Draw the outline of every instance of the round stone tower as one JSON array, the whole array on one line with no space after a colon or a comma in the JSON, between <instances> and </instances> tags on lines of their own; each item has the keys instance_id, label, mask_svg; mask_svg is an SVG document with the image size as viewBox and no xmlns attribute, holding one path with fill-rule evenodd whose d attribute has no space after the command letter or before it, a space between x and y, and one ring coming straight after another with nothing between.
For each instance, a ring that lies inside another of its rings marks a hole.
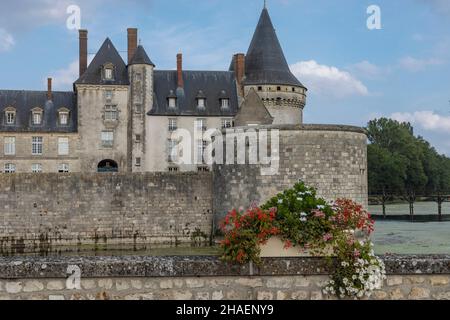
<instances>
[{"instance_id":1,"label":"round stone tower","mask_svg":"<svg viewBox=\"0 0 450 320\"><path fill-rule=\"evenodd\" d=\"M306 102L306 96L307 88L294 76L290 70L268 12L267 8L264 8L245 59L245 75L243 83L244 91L244 96L246 96L252 88L257 92L266 107L274 119L274 124L303 124L303 112Z\"/></svg>"}]
</instances>

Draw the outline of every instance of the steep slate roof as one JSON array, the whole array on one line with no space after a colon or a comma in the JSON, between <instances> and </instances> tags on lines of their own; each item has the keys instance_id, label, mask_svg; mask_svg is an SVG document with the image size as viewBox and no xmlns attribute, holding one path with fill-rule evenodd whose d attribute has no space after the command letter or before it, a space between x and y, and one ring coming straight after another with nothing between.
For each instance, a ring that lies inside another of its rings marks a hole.
<instances>
[{"instance_id":1,"label":"steep slate roof","mask_svg":"<svg viewBox=\"0 0 450 320\"><path fill-rule=\"evenodd\" d=\"M300 82L291 72L278 39L267 9L264 8L246 56L246 75L245 84L250 85L278 84L283 85L303 86Z\"/></svg>"},{"instance_id":2,"label":"steep slate roof","mask_svg":"<svg viewBox=\"0 0 450 320\"><path fill-rule=\"evenodd\" d=\"M6 90L0 90L0 132L45 132L68 133L77 132L77 115L76 98L74 92L52 92L53 97L51 101L47 101L47 91L28 91ZM35 126L31 124L31 119L32 109L38 107L43 109L43 120L41 125ZM68 126L59 126L57 113L60 108L67 108L70 112ZM12 107L16 109L16 125L6 125L5 108Z\"/></svg>"},{"instance_id":3,"label":"steep slate roof","mask_svg":"<svg viewBox=\"0 0 450 320\"><path fill-rule=\"evenodd\" d=\"M265 106L263 102L255 90L252 88L247 95L238 112L235 118L235 127L245 126L253 124L264 125L271 125L274 119L273 118Z\"/></svg>"},{"instance_id":4,"label":"steep slate roof","mask_svg":"<svg viewBox=\"0 0 450 320\"><path fill-rule=\"evenodd\" d=\"M154 104L153 109L147 115L174 116L227 116L232 117L237 114L238 106L238 100L235 76L234 72L222 71L183 71L184 89L180 90L177 86L177 71L168 71L154 70ZM172 95L177 97L177 108L171 110L168 106L168 97ZM206 98L206 107L202 109L197 108L197 99L200 95ZM230 101L230 106L225 111L221 107L220 98L228 98Z\"/></svg>"},{"instance_id":5,"label":"steep slate roof","mask_svg":"<svg viewBox=\"0 0 450 320\"><path fill-rule=\"evenodd\" d=\"M107 38L97 53L84 74L74 83L77 84L82 84L105 85L128 85L129 83L128 75L127 71L127 67L122 58L118 52L109 38ZM115 72L114 76L116 78L112 81L107 81L103 80L102 75L102 66L108 63L112 63L115 67Z\"/></svg>"},{"instance_id":6,"label":"steep slate roof","mask_svg":"<svg viewBox=\"0 0 450 320\"><path fill-rule=\"evenodd\" d=\"M155 66L148 56L144 48L140 45L139 45L129 65L141 64L145 64Z\"/></svg>"}]
</instances>

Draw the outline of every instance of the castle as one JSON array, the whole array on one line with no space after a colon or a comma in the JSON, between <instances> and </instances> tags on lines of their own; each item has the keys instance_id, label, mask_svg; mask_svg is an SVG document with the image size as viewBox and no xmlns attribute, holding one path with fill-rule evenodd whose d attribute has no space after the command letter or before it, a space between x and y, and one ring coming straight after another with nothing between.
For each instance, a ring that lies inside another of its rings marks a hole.
<instances>
[{"instance_id":1,"label":"castle","mask_svg":"<svg viewBox=\"0 0 450 320\"><path fill-rule=\"evenodd\" d=\"M110 39L106 39L88 66L88 30L79 30L79 79L75 81L73 92L52 92L52 79L48 79L48 91L20 91L0 90L0 173L115 172L125 173L207 171L212 170L204 161L194 164L178 165L175 160L179 154L178 141L171 139L171 133L179 129L205 131L212 128L218 129L239 126L302 124L302 116L306 101L307 90L290 71L267 9L264 7L247 54L234 54L229 71L184 71L182 54L177 54L177 70L158 70L143 46L138 45L138 29L128 29L128 60L126 64ZM193 142L191 153L201 159L209 141L198 139Z\"/></svg>"}]
</instances>

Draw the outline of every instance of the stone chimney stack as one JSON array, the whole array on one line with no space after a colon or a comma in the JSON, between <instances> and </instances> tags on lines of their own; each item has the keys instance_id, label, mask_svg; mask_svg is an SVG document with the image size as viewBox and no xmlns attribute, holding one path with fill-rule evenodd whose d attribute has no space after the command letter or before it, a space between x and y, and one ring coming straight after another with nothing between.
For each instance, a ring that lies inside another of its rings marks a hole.
<instances>
[{"instance_id":1,"label":"stone chimney stack","mask_svg":"<svg viewBox=\"0 0 450 320\"><path fill-rule=\"evenodd\" d=\"M245 54L241 53L237 53L239 54L235 54L234 58L235 66L234 66L237 83L240 90L243 91L243 87L242 83L245 76Z\"/></svg>"},{"instance_id":2,"label":"stone chimney stack","mask_svg":"<svg viewBox=\"0 0 450 320\"><path fill-rule=\"evenodd\" d=\"M129 28L127 29L128 37L128 64L130 64L132 59L133 58L137 48L138 44L138 29L134 28Z\"/></svg>"},{"instance_id":3,"label":"stone chimney stack","mask_svg":"<svg viewBox=\"0 0 450 320\"><path fill-rule=\"evenodd\" d=\"M47 100L51 101L52 99L52 78L48 78L47 81L48 79L47 88Z\"/></svg>"},{"instance_id":4,"label":"stone chimney stack","mask_svg":"<svg viewBox=\"0 0 450 320\"><path fill-rule=\"evenodd\" d=\"M178 54L177 55L177 80L178 88L184 88L183 73L183 61L182 54L180 53Z\"/></svg>"},{"instance_id":5,"label":"stone chimney stack","mask_svg":"<svg viewBox=\"0 0 450 320\"><path fill-rule=\"evenodd\" d=\"M88 31L86 30L79 30L79 75L80 77L85 73L87 69L88 59Z\"/></svg>"}]
</instances>

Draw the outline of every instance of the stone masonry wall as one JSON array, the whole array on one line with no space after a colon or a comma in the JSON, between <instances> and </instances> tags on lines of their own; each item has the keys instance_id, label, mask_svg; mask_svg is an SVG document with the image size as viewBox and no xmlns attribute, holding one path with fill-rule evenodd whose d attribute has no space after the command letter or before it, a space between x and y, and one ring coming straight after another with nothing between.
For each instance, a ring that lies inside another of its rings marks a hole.
<instances>
[{"instance_id":1,"label":"stone masonry wall","mask_svg":"<svg viewBox=\"0 0 450 320\"><path fill-rule=\"evenodd\" d=\"M220 263L216 258L195 257L121 258L90 258L64 259L60 258L53 261L49 258L37 260L30 259L2 259L0 277L0 299L18 299L115 300L282 300L333 300L337 297L324 296L322 289L329 279L325 270L320 271L320 260L274 259L267 261L262 269L255 271L252 277L247 267L237 268ZM387 259L386 264L389 275L382 289L374 292L371 300L425 300L429 299L450 300L450 282L449 257L399 257ZM66 269L68 265L79 265L80 277L79 282L67 278Z\"/></svg>"},{"instance_id":2,"label":"stone masonry wall","mask_svg":"<svg viewBox=\"0 0 450 320\"><path fill-rule=\"evenodd\" d=\"M21 253L25 251L47 251L59 245L127 245L131 248L141 244L164 242L173 244L180 241L190 241L194 233L206 240L211 235L212 217L212 179L210 174L165 174L17 174L0 176L0 251Z\"/></svg>"},{"instance_id":3,"label":"stone masonry wall","mask_svg":"<svg viewBox=\"0 0 450 320\"><path fill-rule=\"evenodd\" d=\"M272 197L290 187L300 180L317 189L318 195L328 200L334 200L338 198L350 198L366 206L368 205L367 164L367 137L363 129L355 127L323 125L305 125L301 126L264 126L259 128L271 130L279 130L279 173L271 175L261 175L261 165L216 165L214 169L214 205L216 217L220 218L232 208L247 207L254 202L262 204Z\"/></svg>"}]
</instances>

